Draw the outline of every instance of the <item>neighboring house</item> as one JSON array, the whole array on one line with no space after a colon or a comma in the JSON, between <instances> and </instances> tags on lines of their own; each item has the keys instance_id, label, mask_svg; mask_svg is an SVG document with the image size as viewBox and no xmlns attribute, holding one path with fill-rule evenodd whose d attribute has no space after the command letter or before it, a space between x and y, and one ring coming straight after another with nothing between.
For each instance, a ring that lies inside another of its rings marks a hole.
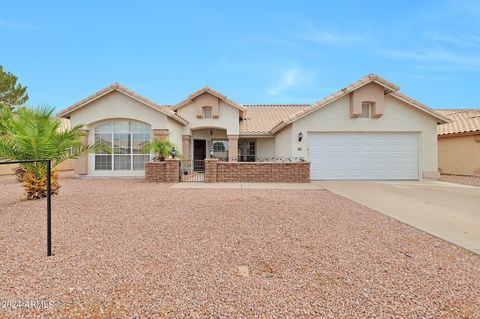
<instances>
[{"instance_id":1,"label":"neighboring house","mask_svg":"<svg viewBox=\"0 0 480 319\"><path fill-rule=\"evenodd\" d=\"M448 119L422 104L398 92L399 87L375 75L371 74L314 104L289 105L243 105L229 99L224 95L208 87L203 88L174 105L162 105L147 99L116 83L96 93L60 112L59 116L70 119L72 125L85 124L87 133L86 142L102 141L112 147L112 153L91 154L77 160L77 175L100 176L144 176L144 163L150 159L149 155L140 154L141 147L152 138L168 139L179 146L184 157L188 159L223 158L230 161L251 161L284 158L288 160L307 160L311 162L311 179L334 179L413 180L438 177L437 152L437 123L446 123Z\"/></svg>"},{"instance_id":2,"label":"neighboring house","mask_svg":"<svg viewBox=\"0 0 480 319\"><path fill-rule=\"evenodd\" d=\"M442 174L469 175L476 175L480 176L480 109L447 109L443 110L435 110L439 113L449 118L452 122L444 124L438 126L438 151L439 169Z\"/></svg>"}]
</instances>

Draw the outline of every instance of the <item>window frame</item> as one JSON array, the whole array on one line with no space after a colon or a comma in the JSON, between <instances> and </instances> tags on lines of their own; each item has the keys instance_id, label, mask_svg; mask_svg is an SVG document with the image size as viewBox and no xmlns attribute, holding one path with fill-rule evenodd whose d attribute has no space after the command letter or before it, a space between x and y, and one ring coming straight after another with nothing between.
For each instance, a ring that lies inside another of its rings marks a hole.
<instances>
[{"instance_id":1,"label":"window frame","mask_svg":"<svg viewBox=\"0 0 480 319\"><path fill-rule=\"evenodd\" d=\"M202 107L202 115L203 119L212 119L213 117L213 113L212 113L213 111L211 106L206 106ZM209 116L205 116L208 114L209 114Z\"/></svg>"},{"instance_id":2,"label":"window frame","mask_svg":"<svg viewBox=\"0 0 480 319\"><path fill-rule=\"evenodd\" d=\"M226 160L228 157L229 151L229 147L230 147L228 139L213 139L210 141L211 145L210 146L213 154L212 155L213 158L217 158ZM218 142L222 142L225 147L225 151L215 151L215 143L217 143Z\"/></svg>"},{"instance_id":3,"label":"window frame","mask_svg":"<svg viewBox=\"0 0 480 319\"><path fill-rule=\"evenodd\" d=\"M257 146L256 140L252 139L253 140L247 139L242 139L238 141L238 159L236 159L240 162L256 162ZM248 154L244 154L244 151L248 152L246 153ZM248 146L244 145L248 144ZM253 149L253 153L252 155L252 151ZM253 148L252 146L253 143Z\"/></svg>"},{"instance_id":4,"label":"window frame","mask_svg":"<svg viewBox=\"0 0 480 319\"><path fill-rule=\"evenodd\" d=\"M110 147L110 154L106 152L97 153L93 153L93 169L97 172L105 172L110 171L114 172L131 171L143 171L145 163L151 160L151 153L142 154L140 145L134 145L136 140L139 144L150 142L152 137L150 125L134 120L126 120L122 121L115 121L105 122L98 125L93 129L93 138L96 144L103 134L105 140L109 141ZM101 158L108 159L101 163L96 160ZM128 131L121 129L126 124ZM101 164L106 164L104 168L98 168ZM139 139L139 135L145 137ZM128 157L129 161L123 161ZM120 164L124 168L118 168ZM141 157L142 161L138 161ZM143 165L138 165L142 163Z\"/></svg>"},{"instance_id":5,"label":"window frame","mask_svg":"<svg viewBox=\"0 0 480 319\"><path fill-rule=\"evenodd\" d=\"M371 102L362 102L361 107L361 112L359 116L359 118L366 119L371 118L372 112L373 103ZM367 107L368 109L368 115L366 116L364 116L364 107Z\"/></svg>"}]
</instances>

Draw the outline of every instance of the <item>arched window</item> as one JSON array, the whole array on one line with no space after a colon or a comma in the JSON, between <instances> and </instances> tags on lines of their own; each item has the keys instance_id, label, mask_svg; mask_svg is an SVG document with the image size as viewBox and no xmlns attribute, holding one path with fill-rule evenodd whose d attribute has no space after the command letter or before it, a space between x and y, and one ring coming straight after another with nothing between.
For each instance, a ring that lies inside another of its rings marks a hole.
<instances>
[{"instance_id":1,"label":"arched window","mask_svg":"<svg viewBox=\"0 0 480 319\"><path fill-rule=\"evenodd\" d=\"M150 140L150 126L136 121L115 121L100 125L95 128L95 142L101 144L111 152L99 151L95 154L95 170L144 170L144 164L150 160L150 154L142 154L142 149Z\"/></svg>"}]
</instances>

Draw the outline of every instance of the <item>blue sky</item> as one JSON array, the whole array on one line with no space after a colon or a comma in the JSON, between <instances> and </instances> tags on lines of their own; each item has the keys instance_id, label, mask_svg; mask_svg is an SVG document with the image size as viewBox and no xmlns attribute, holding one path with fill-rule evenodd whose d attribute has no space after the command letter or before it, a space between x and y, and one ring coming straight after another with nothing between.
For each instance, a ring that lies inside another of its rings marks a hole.
<instances>
[{"instance_id":1,"label":"blue sky","mask_svg":"<svg viewBox=\"0 0 480 319\"><path fill-rule=\"evenodd\" d=\"M119 82L160 104L173 104L207 84L242 104L265 103L313 103L370 73L375 73L399 85L404 93L434 108L457 108L480 107L478 100L480 68L480 1L465 0L445 1L244 1L3 1L0 13L0 65L17 75L21 83L29 86L30 104L47 103L60 110L114 82Z\"/></svg>"}]
</instances>

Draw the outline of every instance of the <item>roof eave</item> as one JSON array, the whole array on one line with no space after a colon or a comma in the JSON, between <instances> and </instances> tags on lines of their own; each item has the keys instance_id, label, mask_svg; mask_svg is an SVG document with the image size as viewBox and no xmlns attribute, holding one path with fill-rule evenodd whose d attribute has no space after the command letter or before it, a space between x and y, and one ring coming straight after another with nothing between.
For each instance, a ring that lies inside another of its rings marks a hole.
<instances>
[{"instance_id":1,"label":"roof eave","mask_svg":"<svg viewBox=\"0 0 480 319\"><path fill-rule=\"evenodd\" d=\"M224 95L215 90L214 90L207 86L205 86L205 87L189 95L187 98L171 107L171 110L176 110L181 108L192 102L195 98L204 93L208 93L216 97L221 100L225 103L231 106L240 110L242 114L241 115L242 119L246 110L242 105L236 102L229 99Z\"/></svg>"},{"instance_id":2,"label":"roof eave","mask_svg":"<svg viewBox=\"0 0 480 319\"><path fill-rule=\"evenodd\" d=\"M390 94L389 95L396 98L401 101L414 107L438 119L437 124L444 124L452 122L449 118L442 115L436 112L432 109L424 105L419 102L412 99L411 98L407 99L405 97L402 93L398 92L394 92Z\"/></svg>"},{"instance_id":3,"label":"roof eave","mask_svg":"<svg viewBox=\"0 0 480 319\"><path fill-rule=\"evenodd\" d=\"M117 83L115 83L87 97L57 113L56 116L64 118L69 115L73 112L87 104L92 102L100 98L101 97L106 95L115 90L116 90Z\"/></svg>"},{"instance_id":4,"label":"roof eave","mask_svg":"<svg viewBox=\"0 0 480 319\"><path fill-rule=\"evenodd\" d=\"M258 131L260 132L240 132L239 135L241 137L251 137L249 138L256 137L274 137L274 135L269 132L262 132Z\"/></svg>"},{"instance_id":5,"label":"roof eave","mask_svg":"<svg viewBox=\"0 0 480 319\"><path fill-rule=\"evenodd\" d=\"M270 132L274 134L284 127L293 122L308 115L313 112L326 106L346 96L354 91L359 89L368 84L373 82L385 88L385 95L390 94L410 105L414 106L420 110L425 112L436 118L438 124L443 124L451 122L447 117L442 116L426 106L414 100L409 101L400 97L404 95L398 92L400 87L374 74L370 74L361 79L315 103L310 108L298 113L296 116L291 116L283 120L272 128Z\"/></svg>"},{"instance_id":6,"label":"roof eave","mask_svg":"<svg viewBox=\"0 0 480 319\"><path fill-rule=\"evenodd\" d=\"M163 114L170 117L175 120L184 125L186 125L190 122L180 117L174 112L170 110L163 110L161 105L154 103L148 102L151 101L145 98L141 99L129 92L131 91L117 83L115 83L95 93L88 97L57 113L58 117L66 118L72 113L88 104L93 102L98 99L114 91L121 93Z\"/></svg>"},{"instance_id":7,"label":"roof eave","mask_svg":"<svg viewBox=\"0 0 480 319\"><path fill-rule=\"evenodd\" d=\"M465 136L469 136L480 135L480 130L471 130L469 131L458 132L452 133L437 133L437 137L439 138L458 137Z\"/></svg>"}]
</instances>

